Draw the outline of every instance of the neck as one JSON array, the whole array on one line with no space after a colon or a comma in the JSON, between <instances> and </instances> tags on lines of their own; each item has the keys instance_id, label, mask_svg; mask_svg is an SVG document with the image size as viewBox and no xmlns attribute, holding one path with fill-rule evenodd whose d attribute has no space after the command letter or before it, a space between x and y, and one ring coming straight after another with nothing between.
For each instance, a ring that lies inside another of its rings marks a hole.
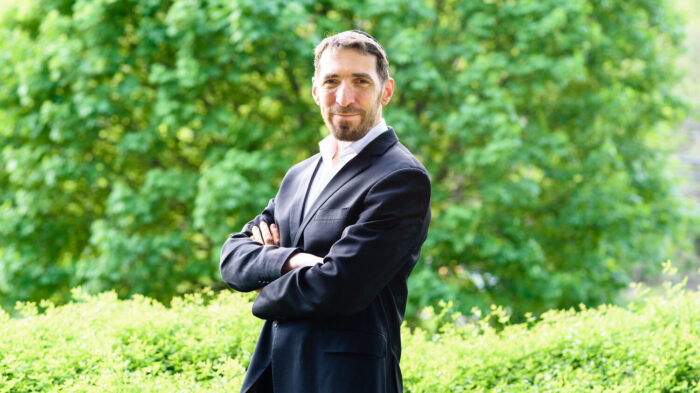
<instances>
[{"instance_id":1,"label":"neck","mask_svg":"<svg viewBox=\"0 0 700 393\"><path fill-rule=\"evenodd\" d=\"M352 143L354 142L350 141L341 141L336 139L336 155L342 150L343 150Z\"/></svg>"}]
</instances>

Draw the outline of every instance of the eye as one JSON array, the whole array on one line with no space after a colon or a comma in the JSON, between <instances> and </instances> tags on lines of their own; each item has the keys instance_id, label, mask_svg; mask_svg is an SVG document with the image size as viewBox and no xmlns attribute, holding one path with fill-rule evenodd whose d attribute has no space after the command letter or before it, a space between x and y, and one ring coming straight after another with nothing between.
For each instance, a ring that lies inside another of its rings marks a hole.
<instances>
[{"instance_id":1,"label":"eye","mask_svg":"<svg viewBox=\"0 0 700 393\"><path fill-rule=\"evenodd\" d=\"M356 83L360 85L365 86L370 84L370 81L366 79L358 79Z\"/></svg>"},{"instance_id":2,"label":"eye","mask_svg":"<svg viewBox=\"0 0 700 393\"><path fill-rule=\"evenodd\" d=\"M327 79L323 81L323 86L332 86L337 85L338 81L337 79L331 78L332 79Z\"/></svg>"}]
</instances>

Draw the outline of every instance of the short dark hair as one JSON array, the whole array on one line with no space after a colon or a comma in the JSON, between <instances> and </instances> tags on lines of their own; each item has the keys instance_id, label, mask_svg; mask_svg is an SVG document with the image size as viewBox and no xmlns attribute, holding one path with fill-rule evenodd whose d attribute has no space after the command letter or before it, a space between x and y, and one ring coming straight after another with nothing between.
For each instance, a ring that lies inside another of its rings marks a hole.
<instances>
[{"instance_id":1,"label":"short dark hair","mask_svg":"<svg viewBox=\"0 0 700 393\"><path fill-rule=\"evenodd\" d=\"M389 64L387 56L381 44L373 37L369 34L360 30L348 30L325 38L315 49L315 57L314 61L315 73L317 75L320 67L319 63L322 55L327 49L332 48L355 49L366 55L370 54L376 57L376 71L381 81L384 82L389 79Z\"/></svg>"}]
</instances>

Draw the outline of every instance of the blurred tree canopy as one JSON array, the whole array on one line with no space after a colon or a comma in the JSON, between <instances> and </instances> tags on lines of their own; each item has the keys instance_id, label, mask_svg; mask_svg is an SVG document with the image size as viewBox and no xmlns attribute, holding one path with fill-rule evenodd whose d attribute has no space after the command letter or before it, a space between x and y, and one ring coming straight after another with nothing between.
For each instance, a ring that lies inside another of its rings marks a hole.
<instances>
[{"instance_id":1,"label":"blurred tree canopy","mask_svg":"<svg viewBox=\"0 0 700 393\"><path fill-rule=\"evenodd\" d=\"M667 1L556 0L388 0L384 1L238 0L27 0L10 7L0 22L0 298L6 307L16 300L65 299L70 287L81 285L92 292L115 288L121 296L139 292L162 300L206 286L220 286L217 257L224 239L261 210L273 195L287 167L313 153L326 131L310 93L314 47L325 35L357 27L372 33L386 48L398 90L384 117L425 164L433 178L433 220L421 263L411 277L410 312L445 297L464 309L498 303L519 313L607 301L627 282L632 265L653 266L669 255L687 225L688 215L668 173L663 145L672 125L682 116L683 106L671 90L677 78L673 64L683 32Z\"/></svg>"}]
</instances>

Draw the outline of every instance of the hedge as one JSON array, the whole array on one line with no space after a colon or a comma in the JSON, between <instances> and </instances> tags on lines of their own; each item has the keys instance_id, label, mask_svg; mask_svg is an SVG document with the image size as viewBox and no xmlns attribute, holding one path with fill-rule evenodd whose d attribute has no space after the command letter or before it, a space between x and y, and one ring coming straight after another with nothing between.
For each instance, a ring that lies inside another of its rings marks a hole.
<instances>
[{"instance_id":1,"label":"hedge","mask_svg":"<svg viewBox=\"0 0 700 393\"><path fill-rule=\"evenodd\" d=\"M492 307L492 312L475 321L469 321L445 306L438 312L426 308L422 315L436 326L434 332L404 327L402 367L406 392L599 392L700 392L700 293L684 291L675 286L662 295L640 297L626 306L605 306L548 312L523 324L508 325L506 312L501 307ZM237 391L241 384L262 322L250 315L251 296L224 292L217 295L206 293L177 298L167 307L149 298L137 296L129 300L119 300L112 291L93 296L74 289L72 302L62 306L27 303L18 306L18 316L0 315L0 392L208 392Z\"/></svg>"}]
</instances>

